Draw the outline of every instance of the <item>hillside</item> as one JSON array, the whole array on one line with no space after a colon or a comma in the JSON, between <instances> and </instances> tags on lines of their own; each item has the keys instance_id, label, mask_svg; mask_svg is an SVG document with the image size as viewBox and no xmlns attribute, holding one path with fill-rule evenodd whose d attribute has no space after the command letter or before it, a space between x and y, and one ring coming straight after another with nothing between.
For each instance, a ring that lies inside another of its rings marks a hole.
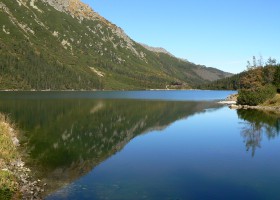
<instances>
[{"instance_id":1,"label":"hillside","mask_svg":"<svg viewBox=\"0 0 280 200\"><path fill-rule=\"evenodd\" d=\"M0 89L39 90L62 90L75 89L79 90L104 89L128 89L169 88L177 87L184 88L190 88L200 84L226 77L231 75L219 70L197 65L174 57L165 52L156 52L141 45L129 38L122 29L111 23L92 10L93 9L78 0L0 0Z\"/></svg>"},{"instance_id":2,"label":"hillside","mask_svg":"<svg viewBox=\"0 0 280 200\"><path fill-rule=\"evenodd\" d=\"M280 92L280 64L274 59L269 58L268 62L264 65L258 65L248 66L246 71L243 72L228 78L218 80L208 84L198 86L198 88L205 89L211 89L238 90L237 104L240 105L236 108L244 108L244 106L247 108L267 110L279 110L279 95L275 95Z\"/></svg>"},{"instance_id":3,"label":"hillside","mask_svg":"<svg viewBox=\"0 0 280 200\"><path fill-rule=\"evenodd\" d=\"M253 68L234 75L232 76L217 80L209 83L203 84L198 86L198 88L203 89L229 90L248 89L254 87L260 86L264 86L268 84L271 84L276 86L276 88L280 88L280 64L272 64L274 65L258 66Z\"/></svg>"}]
</instances>

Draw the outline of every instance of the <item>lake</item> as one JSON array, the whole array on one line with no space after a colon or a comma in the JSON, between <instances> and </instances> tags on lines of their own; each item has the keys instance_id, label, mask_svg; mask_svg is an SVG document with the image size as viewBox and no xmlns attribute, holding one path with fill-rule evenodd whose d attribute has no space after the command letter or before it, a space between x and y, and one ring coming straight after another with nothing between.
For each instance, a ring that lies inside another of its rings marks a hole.
<instances>
[{"instance_id":1,"label":"lake","mask_svg":"<svg viewBox=\"0 0 280 200\"><path fill-rule=\"evenodd\" d=\"M279 199L280 191L278 187L280 183L280 142L279 138L280 126L280 119L279 115L253 110L231 110L226 106L216 103L235 91L113 91L111 92L0 92L0 112L7 114L20 130L20 138L22 146L27 151L26 160L27 166L31 168L35 176L47 183L44 195L47 200L73 199L114 200L169 200L204 199L208 200L228 199Z\"/></svg>"}]
</instances>

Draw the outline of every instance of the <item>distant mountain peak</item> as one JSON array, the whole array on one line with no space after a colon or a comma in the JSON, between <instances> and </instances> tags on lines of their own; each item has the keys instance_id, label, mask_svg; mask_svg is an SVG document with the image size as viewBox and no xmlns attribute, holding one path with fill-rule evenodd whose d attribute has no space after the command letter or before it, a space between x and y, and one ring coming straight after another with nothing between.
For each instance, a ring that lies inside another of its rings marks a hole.
<instances>
[{"instance_id":1,"label":"distant mountain peak","mask_svg":"<svg viewBox=\"0 0 280 200\"><path fill-rule=\"evenodd\" d=\"M161 47L153 47L146 44L140 43L138 43L148 50L156 53L164 53L169 55L173 57L175 57L175 56L165 49Z\"/></svg>"},{"instance_id":2,"label":"distant mountain peak","mask_svg":"<svg viewBox=\"0 0 280 200\"><path fill-rule=\"evenodd\" d=\"M100 19L105 20L104 18L99 15L95 12L93 10L90 6L84 3L79 0L41 0L49 4L59 11L68 13L73 17L75 17L79 19L79 20L88 19L96 19L96 18Z\"/></svg>"}]
</instances>

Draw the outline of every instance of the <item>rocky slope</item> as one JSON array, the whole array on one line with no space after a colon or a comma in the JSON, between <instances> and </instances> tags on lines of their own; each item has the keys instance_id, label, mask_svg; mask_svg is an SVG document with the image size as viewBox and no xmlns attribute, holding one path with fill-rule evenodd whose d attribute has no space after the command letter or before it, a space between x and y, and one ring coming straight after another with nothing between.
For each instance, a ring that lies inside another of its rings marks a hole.
<instances>
[{"instance_id":1,"label":"rocky slope","mask_svg":"<svg viewBox=\"0 0 280 200\"><path fill-rule=\"evenodd\" d=\"M145 48L150 51L157 53L162 53L167 54L173 57L176 57L174 55L169 52L165 49L161 47L152 47L148 45L142 43L138 43L140 44Z\"/></svg>"},{"instance_id":2,"label":"rocky slope","mask_svg":"<svg viewBox=\"0 0 280 200\"><path fill-rule=\"evenodd\" d=\"M177 58L164 51L156 51L150 48L144 47L131 39L126 35L122 29L111 23L94 11L87 5L78 0L0 0L0 85L0 89L49 89L53 90L70 89L130 89L163 88L174 85L187 88L194 87L199 84L225 77L230 75L219 70L197 65Z\"/></svg>"}]
</instances>

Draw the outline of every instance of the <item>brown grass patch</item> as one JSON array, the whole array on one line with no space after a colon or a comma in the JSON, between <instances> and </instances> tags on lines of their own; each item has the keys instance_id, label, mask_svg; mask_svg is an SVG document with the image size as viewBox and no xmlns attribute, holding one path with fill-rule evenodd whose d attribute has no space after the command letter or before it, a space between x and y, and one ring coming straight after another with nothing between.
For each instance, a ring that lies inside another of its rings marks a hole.
<instances>
[{"instance_id":1,"label":"brown grass patch","mask_svg":"<svg viewBox=\"0 0 280 200\"><path fill-rule=\"evenodd\" d=\"M276 94L273 98L266 101L261 105L265 106L280 106L280 94Z\"/></svg>"}]
</instances>

